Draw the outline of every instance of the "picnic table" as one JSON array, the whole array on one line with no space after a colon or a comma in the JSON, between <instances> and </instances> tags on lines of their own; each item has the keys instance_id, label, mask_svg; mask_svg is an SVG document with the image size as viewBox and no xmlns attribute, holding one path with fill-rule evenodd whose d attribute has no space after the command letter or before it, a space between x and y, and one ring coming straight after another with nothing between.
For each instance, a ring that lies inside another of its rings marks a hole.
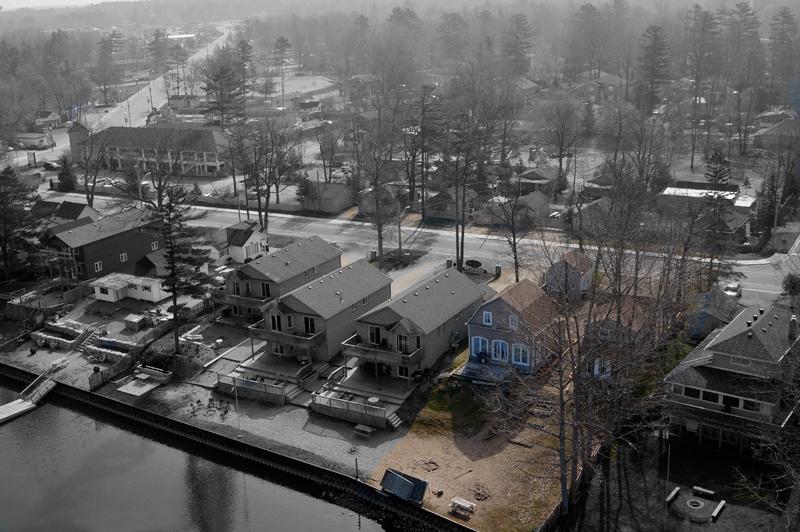
<instances>
[{"instance_id":1,"label":"picnic table","mask_svg":"<svg viewBox=\"0 0 800 532\"><path fill-rule=\"evenodd\" d=\"M368 440L376 430L375 428L361 424L359 424L354 427L354 433L357 437L361 437Z\"/></svg>"}]
</instances>

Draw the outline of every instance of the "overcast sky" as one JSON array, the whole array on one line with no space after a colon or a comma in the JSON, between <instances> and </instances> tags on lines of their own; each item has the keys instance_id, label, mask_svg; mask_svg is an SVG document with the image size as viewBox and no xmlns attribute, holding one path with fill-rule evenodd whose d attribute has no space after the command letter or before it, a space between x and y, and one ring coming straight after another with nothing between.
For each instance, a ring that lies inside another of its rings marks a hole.
<instances>
[{"instance_id":1,"label":"overcast sky","mask_svg":"<svg viewBox=\"0 0 800 532\"><path fill-rule=\"evenodd\" d=\"M36 8L49 7L72 6L79 6L92 4L103 3L103 0L0 0L0 4L4 10L18 9L24 7Z\"/></svg>"}]
</instances>

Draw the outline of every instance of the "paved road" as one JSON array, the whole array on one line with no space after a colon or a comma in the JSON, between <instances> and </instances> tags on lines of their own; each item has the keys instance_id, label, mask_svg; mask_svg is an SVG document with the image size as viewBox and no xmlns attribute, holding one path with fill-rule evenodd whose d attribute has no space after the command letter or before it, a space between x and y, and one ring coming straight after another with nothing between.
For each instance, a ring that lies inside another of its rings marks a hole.
<instances>
[{"instance_id":1,"label":"paved road","mask_svg":"<svg viewBox=\"0 0 800 532\"><path fill-rule=\"evenodd\" d=\"M370 223L273 213L269 217L269 230L273 233L298 237L316 235L338 244L346 251L355 255L365 254L376 246L376 231ZM767 259L737 262L735 269L743 274L743 304L766 304L780 293L783 276L791 270L800 271L799 246L787 255L779 254ZM439 229L417 229L403 227L403 247L426 252L442 260L455 255L455 244L454 231ZM501 236L466 233L465 238L466 257L481 260L485 266L492 267L496 262L506 266L511 263L506 241ZM227 209L196 207L203 216L194 221L194 225L223 228L237 222L245 217L245 213ZM397 237L397 227L393 226L385 229L385 245L387 249L396 247ZM68 199L85 203L83 196L75 193L64 194L49 192L43 193L50 199ZM103 200L98 200L97 205L101 210L112 207ZM537 241L531 241L532 247L537 250Z\"/></svg>"},{"instance_id":2,"label":"paved road","mask_svg":"<svg viewBox=\"0 0 800 532\"><path fill-rule=\"evenodd\" d=\"M163 76L159 76L117 106L102 115L94 129L100 130L113 126L127 126L140 127L145 125L147 116L153 107L157 108L167 103L167 95ZM188 62L191 63L203 61L207 55L225 42L231 30L227 27L222 29L223 34L207 46L199 50L189 58Z\"/></svg>"}]
</instances>

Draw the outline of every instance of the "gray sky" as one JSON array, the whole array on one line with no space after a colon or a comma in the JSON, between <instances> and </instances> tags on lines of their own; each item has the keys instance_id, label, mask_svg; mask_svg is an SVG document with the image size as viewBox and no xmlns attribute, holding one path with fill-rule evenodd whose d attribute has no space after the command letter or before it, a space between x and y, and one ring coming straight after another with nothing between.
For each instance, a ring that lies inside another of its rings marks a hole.
<instances>
[{"instance_id":1,"label":"gray sky","mask_svg":"<svg viewBox=\"0 0 800 532\"><path fill-rule=\"evenodd\" d=\"M51 7L74 6L79 6L92 4L103 3L103 0L0 0L0 4L3 10L10 10L24 7L35 8Z\"/></svg>"}]
</instances>

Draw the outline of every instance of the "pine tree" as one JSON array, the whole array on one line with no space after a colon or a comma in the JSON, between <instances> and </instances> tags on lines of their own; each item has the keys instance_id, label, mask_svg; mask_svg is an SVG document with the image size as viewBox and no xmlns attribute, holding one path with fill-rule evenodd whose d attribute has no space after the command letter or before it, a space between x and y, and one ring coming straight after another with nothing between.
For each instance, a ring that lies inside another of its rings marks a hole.
<instances>
[{"instance_id":1,"label":"pine tree","mask_svg":"<svg viewBox=\"0 0 800 532\"><path fill-rule=\"evenodd\" d=\"M218 114L221 128L225 126L227 117L244 115L243 96L241 89L241 80L232 50L227 46L216 51L206 62L203 69L203 75L205 79L205 84L203 88L208 96L209 104L208 112Z\"/></svg>"},{"instance_id":2,"label":"pine tree","mask_svg":"<svg viewBox=\"0 0 800 532\"><path fill-rule=\"evenodd\" d=\"M247 92L248 69L252 68L253 56L253 45L252 41L245 39L240 39L237 43L236 50L239 67L241 71L241 90L243 95L246 96Z\"/></svg>"},{"instance_id":3,"label":"pine tree","mask_svg":"<svg viewBox=\"0 0 800 532\"><path fill-rule=\"evenodd\" d=\"M153 69L158 73L163 73L168 67L167 61L168 57L168 41L163 30L157 29L154 33L151 41L147 43L147 48L153 65Z\"/></svg>"},{"instance_id":4,"label":"pine tree","mask_svg":"<svg viewBox=\"0 0 800 532\"><path fill-rule=\"evenodd\" d=\"M38 198L37 194L20 180L12 167L8 166L0 174L0 260L2 264L4 278L8 278L12 268L18 266L17 256L27 245L30 238L34 236L37 223L25 208Z\"/></svg>"},{"instance_id":5,"label":"pine tree","mask_svg":"<svg viewBox=\"0 0 800 532\"><path fill-rule=\"evenodd\" d=\"M208 276L198 270L207 259L207 253L197 249L198 234L196 229L188 225L190 218L189 212L192 196L182 185L171 185L166 190L166 200L157 211L161 223L160 230L164 243L165 272L160 278L165 289L170 292L172 304L174 344L175 354L180 354L180 328L186 321L186 304L180 301L183 296L202 296L207 290L203 283L208 280Z\"/></svg>"},{"instance_id":6,"label":"pine tree","mask_svg":"<svg viewBox=\"0 0 800 532\"><path fill-rule=\"evenodd\" d=\"M754 10L745 1L735 5L734 9L726 10L721 10L719 18L723 26L725 35L724 62L725 73L730 83L738 90L759 85L763 75L765 65L764 52L759 33L760 22Z\"/></svg>"},{"instance_id":7,"label":"pine tree","mask_svg":"<svg viewBox=\"0 0 800 532\"><path fill-rule=\"evenodd\" d=\"M776 102L784 102L789 81L797 75L797 57L800 47L798 40L798 25L795 17L789 8L783 7L773 16L770 26L769 48L770 54L770 93Z\"/></svg>"},{"instance_id":8,"label":"pine tree","mask_svg":"<svg viewBox=\"0 0 800 532\"><path fill-rule=\"evenodd\" d=\"M522 75L528 71L529 65L527 54L533 47L533 39L535 32L531 26L526 16L518 13L512 16L508 26L503 35L502 46L503 53L506 55L510 65L512 74L516 77Z\"/></svg>"},{"instance_id":9,"label":"pine tree","mask_svg":"<svg viewBox=\"0 0 800 532\"><path fill-rule=\"evenodd\" d=\"M659 100L663 83L669 79L670 43L665 31L661 26L650 25L640 38L640 51L638 67L638 78L639 106L640 110L649 111L653 110Z\"/></svg>"},{"instance_id":10,"label":"pine tree","mask_svg":"<svg viewBox=\"0 0 800 532\"><path fill-rule=\"evenodd\" d=\"M285 36L281 36L276 39L273 50L273 53L276 66L278 68L281 80L281 106L285 106L285 91L284 64L286 59L286 55L291 46L291 44Z\"/></svg>"}]
</instances>

